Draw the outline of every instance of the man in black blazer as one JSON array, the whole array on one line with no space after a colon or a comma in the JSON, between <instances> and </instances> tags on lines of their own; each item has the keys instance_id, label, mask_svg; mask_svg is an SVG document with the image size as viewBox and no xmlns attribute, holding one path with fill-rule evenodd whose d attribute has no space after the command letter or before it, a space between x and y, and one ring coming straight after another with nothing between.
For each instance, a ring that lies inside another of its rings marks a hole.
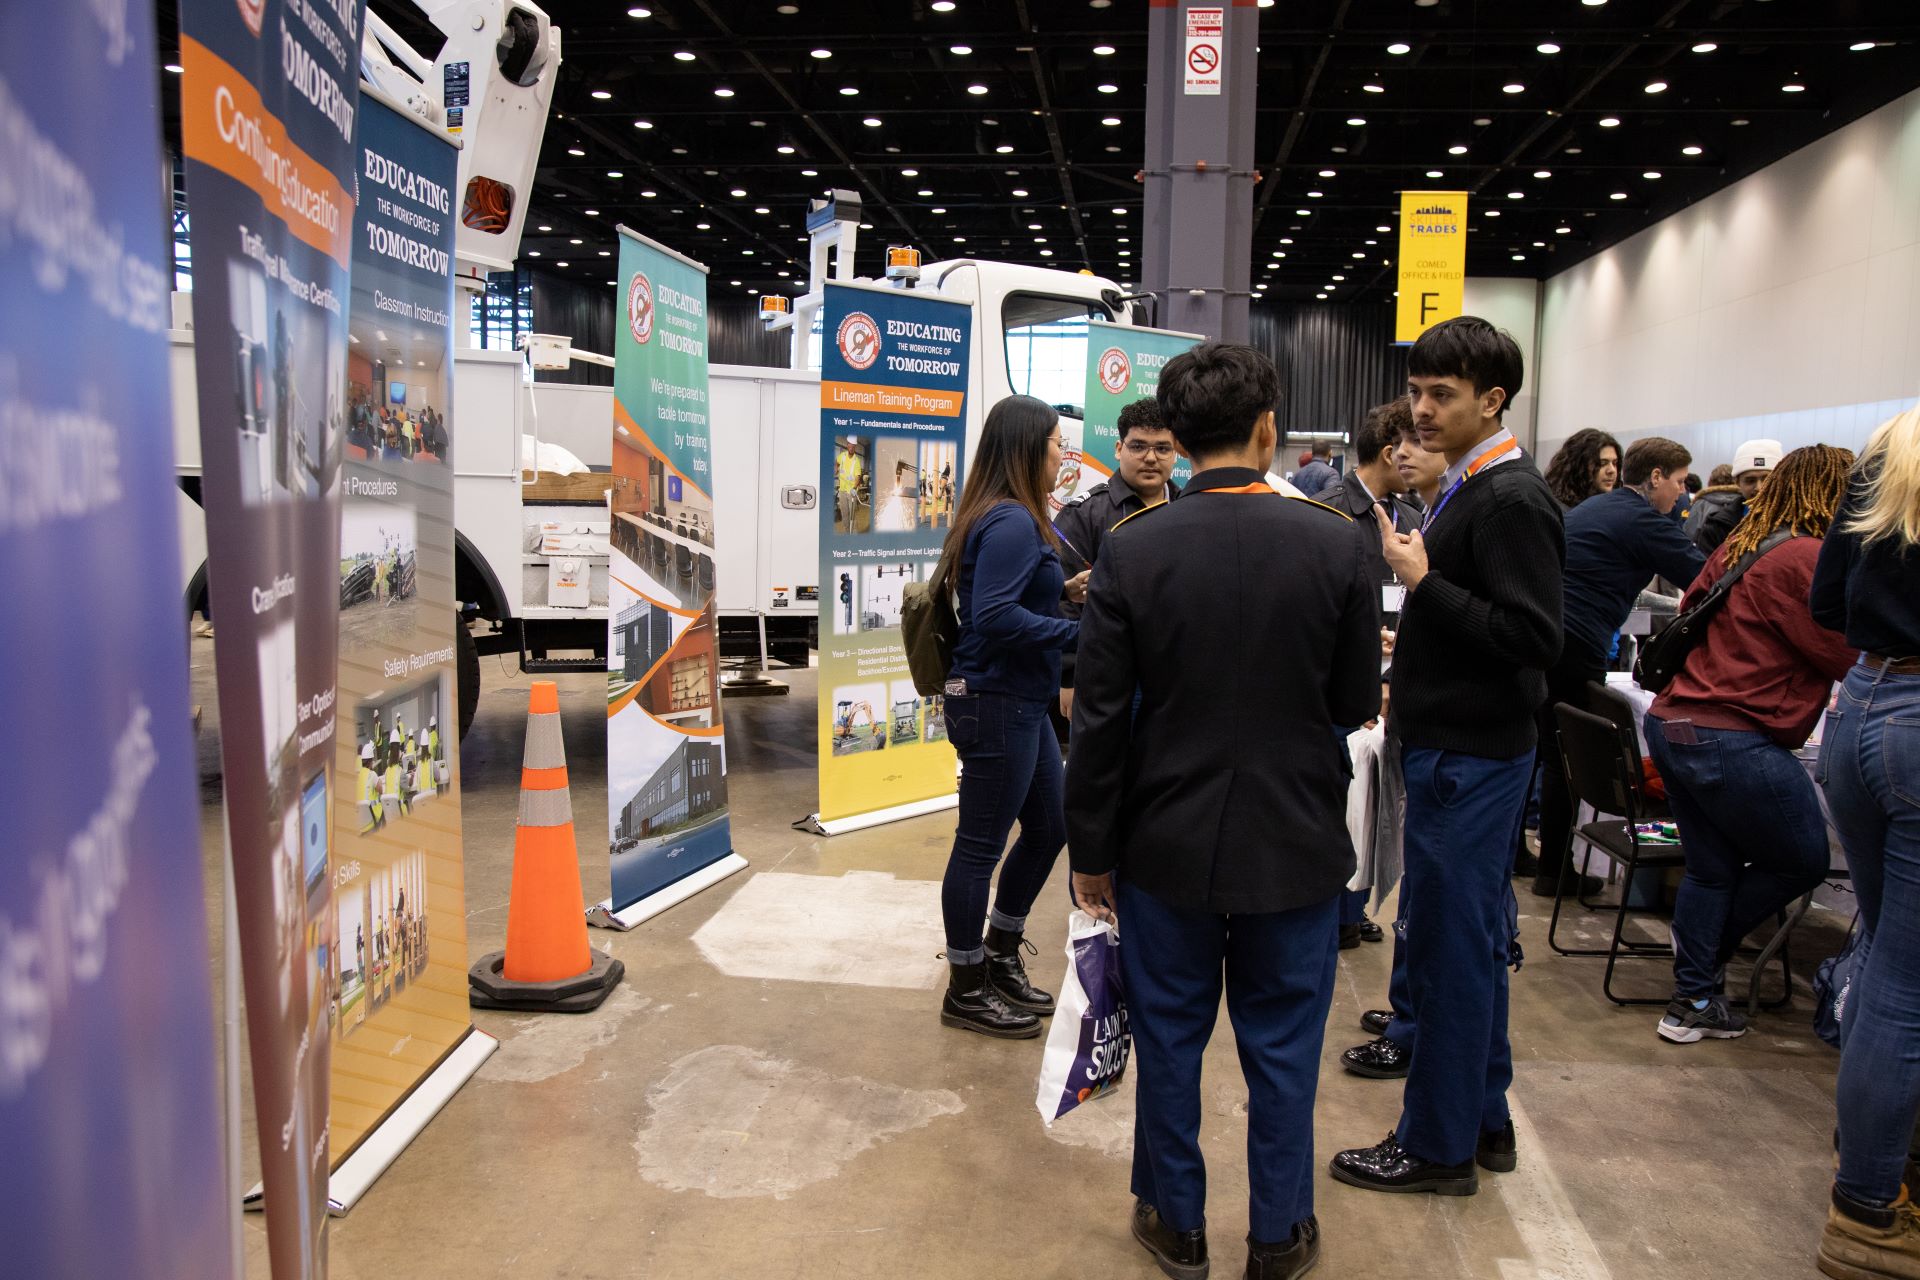
<instances>
[{"instance_id":1,"label":"man in black blazer","mask_svg":"<svg viewBox=\"0 0 1920 1280\"><path fill-rule=\"evenodd\" d=\"M1338 898L1355 865L1344 818L1349 769L1333 726L1359 723L1379 712L1379 593L1364 543L1340 512L1278 494L1263 481L1273 455L1279 376L1267 357L1247 347L1209 342L1168 362L1157 395L1167 422L1197 471L1178 502L1149 509L1116 525L1094 570L1082 622L1066 800L1075 900L1094 915L1123 920L1122 961L1137 1070L1133 1233L1171 1276L1205 1275L1204 1170L1199 1143L1201 1054L1217 1018L1222 986L1249 1085L1250 1276L1274 1280L1300 1275L1318 1256L1311 1126L1318 1066L1335 965Z\"/></svg>"}]
</instances>

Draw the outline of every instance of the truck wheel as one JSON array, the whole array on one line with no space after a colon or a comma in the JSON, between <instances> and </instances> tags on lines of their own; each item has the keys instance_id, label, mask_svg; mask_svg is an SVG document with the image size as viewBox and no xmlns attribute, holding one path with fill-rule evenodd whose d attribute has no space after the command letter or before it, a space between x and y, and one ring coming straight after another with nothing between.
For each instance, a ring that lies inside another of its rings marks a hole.
<instances>
[{"instance_id":1,"label":"truck wheel","mask_svg":"<svg viewBox=\"0 0 1920 1280\"><path fill-rule=\"evenodd\" d=\"M458 707L458 730L460 739L464 739L476 712L481 682L479 658L476 644L466 622L456 619L456 664Z\"/></svg>"}]
</instances>

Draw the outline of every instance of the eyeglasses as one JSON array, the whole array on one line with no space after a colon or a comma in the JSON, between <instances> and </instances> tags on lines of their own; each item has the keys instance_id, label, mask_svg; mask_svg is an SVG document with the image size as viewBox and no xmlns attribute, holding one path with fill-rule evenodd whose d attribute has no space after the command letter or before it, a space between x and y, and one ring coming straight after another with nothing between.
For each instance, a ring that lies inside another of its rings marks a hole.
<instances>
[{"instance_id":1,"label":"eyeglasses","mask_svg":"<svg viewBox=\"0 0 1920 1280\"><path fill-rule=\"evenodd\" d=\"M1134 440L1123 443L1123 448L1128 455L1137 458L1152 457L1163 460L1174 456L1176 449L1170 444L1153 444L1142 441Z\"/></svg>"}]
</instances>

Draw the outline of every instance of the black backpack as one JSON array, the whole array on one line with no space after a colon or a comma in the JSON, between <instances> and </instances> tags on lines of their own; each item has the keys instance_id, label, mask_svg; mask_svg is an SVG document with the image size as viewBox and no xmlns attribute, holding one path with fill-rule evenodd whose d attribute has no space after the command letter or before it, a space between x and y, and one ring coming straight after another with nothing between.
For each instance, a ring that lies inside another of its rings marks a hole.
<instances>
[{"instance_id":1,"label":"black backpack","mask_svg":"<svg viewBox=\"0 0 1920 1280\"><path fill-rule=\"evenodd\" d=\"M1656 694L1661 693L1682 669L1689 655L1704 637L1713 618L1724 606L1739 578L1766 554L1795 536L1790 529L1782 529L1768 536L1760 545L1724 574L1692 607L1677 615L1671 624L1642 644L1633 668L1634 679L1641 688Z\"/></svg>"}]
</instances>

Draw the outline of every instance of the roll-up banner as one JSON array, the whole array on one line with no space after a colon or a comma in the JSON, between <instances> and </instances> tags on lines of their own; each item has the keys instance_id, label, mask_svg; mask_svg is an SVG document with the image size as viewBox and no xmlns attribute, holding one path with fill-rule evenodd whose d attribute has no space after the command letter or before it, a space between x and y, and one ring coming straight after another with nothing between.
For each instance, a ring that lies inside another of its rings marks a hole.
<instances>
[{"instance_id":1,"label":"roll-up banner","mask_svg":"<svg viewBox=\"0 0 1920 1280\"><path fill-rule=\"evenodd\" d=\"M330 989L338 924L329 875L337 788L353 782L334 772L341 497L345 445L348 282L353 240L359 50L364 0L204 2L181 6L182 132L194 253L195 349L225 805L234 877L271 1269L276 1279L325 1275L329 1139Z\"/></svg>"},{"instance_id":2,"label":"roll-up banner","mask_svg":"<svg viewBox=\"0 0 1920 1280\"><path fill-rule=\"evenodd\" d=\"M1395 342L1409 345L1436 323L1462 315L1468 193L1463 191L1403 191L1401 197Z\"/></svg>"},{"instance_id":3,"label":"roll-up banner","mask_svg":"<svg viewBox=\"0 0 1920 1280\"><path fill-rule=\"evenodd\" d=\"M589 917L602 924L628 924L647 902L670 905L691 888L746 865L732 853L717 649L713 483L709 420L707 268L622 227L616 333L608 659L608 794L612 896Z\"/></svg>"},{"instance_id":4,"label":"roll-up banner","mask_svg":"<svg viewBox=\"0 0 1920 1280\"><path fill-rule=\"evenodd\" d=\"M908 671L900 627L904 586L931 576L956 507L965 445L972 314L968 304L885 287L830 283L825 286L821 413L821 502L818 743L820 807L816 820L822 831L849 820L882 821L919 812L930 802L952 803L957 759L946 738L940 698L921 699Z\"/></svg>"},{"instance_id":5,"label":"roll-up banner","mask_svg":"<svg viewBox=\"0 0 1920 1280\"><path fill-rule=\"evenodd\" d=\"M329 958L329 1013L335 1037L331 1075L332 1143L336 1167L382 1117L469 1031L455 657L452 371L453 254L457 150L444 133L362 94L348 347L341 393L347 417L338 576L340 639L333 806L337 836L331 851L334 911L321 925Z\"/></svg>"},{"instance_id":6,"label":"roll-up banner","mask_svg":"<svg viewBox=\"0 0 1920 1280\"><path fill-rule=\"evenodd\" d=\"M1075 497L1112 477L1119 441L1118 421L1121 410L1134 400L1156 395L1161 370L1167 361L1205 340L1197 335L1092 321L1088 324L1087 361L1083 421L1078 424L1062 418L1065 447L1060 478L1048 500L1056 512ZM1180 458L1172 472L1172 481L1183 486L1191 473L1189 462Z\"/></svg>"},{"instance_id":7,"label":"roll-up banner","mask_svg":"<svg viewBox=\"0 0 1920 1280\"><path fill-rule=\"evenodd\" d=\"M178 590L168 382L169 285L152 6L59 5L35 12L31 37L0 46L0 135L8 140L7 194L0 203L0 592L10 620L0 631L0 702L17 734L0 760L0 1198L0 1273L43 1278L230 1276L229 1221L190 719L183 605Z\"/></svg>"}]
</instances>

